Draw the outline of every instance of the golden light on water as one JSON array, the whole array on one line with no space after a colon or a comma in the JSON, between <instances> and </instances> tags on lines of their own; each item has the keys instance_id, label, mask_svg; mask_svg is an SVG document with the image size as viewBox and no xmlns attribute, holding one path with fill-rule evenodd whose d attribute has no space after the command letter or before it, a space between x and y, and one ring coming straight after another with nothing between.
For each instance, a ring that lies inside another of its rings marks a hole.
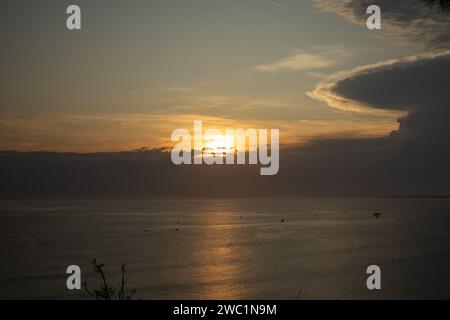
<instances>
[{"instance_id":1,"label":"golden light on water","mask_svg":"<svg viewBox=\"0 0 450 320\"><path fill-rule=\"evenodd\" d=\"M197 247L193 252L193 258L197 263L199 268L196 274L198 282L204 284L202 294L210 299L241 299L245 294L247 289L242 286L242 280L247 273L246 257L249 253L244 252L242 247L236 245L240 241L239 214L232 213L233 208L233 204L222 201L220 202L211 203L211 210L204 213L201 218L203 227L199 229L200 231L199 238L203 240L196 243Z\"/></svg>"}]
</instances>

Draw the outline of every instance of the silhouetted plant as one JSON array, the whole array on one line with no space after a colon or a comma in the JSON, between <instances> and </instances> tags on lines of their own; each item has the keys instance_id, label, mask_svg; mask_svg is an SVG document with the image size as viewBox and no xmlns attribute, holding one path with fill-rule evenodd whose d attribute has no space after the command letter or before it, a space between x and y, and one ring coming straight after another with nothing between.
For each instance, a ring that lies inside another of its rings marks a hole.
<instances>
[{"instance_id":1,"label":"silhouetted plant","mask_svg":"<svg viewBox=\"0 0 450 320\"><path fill-rule=\"evenodd\" d=\"M98 263L95 257L91 262L92 267L94 272L100 277L101 281L101 285L99 289L94 289L92 290L88 288L87 281L83 284L85 289L88 294L98 300L131 300L135 294L136 290L131 290L129 294L126 291L126 285L127 281L126 276L126 265L122 262L121 269L121 281L120 285L118 289L113 287L107 280L105 273L103 269L105 264L101 263Z\"/></svg>"}]
</instances>

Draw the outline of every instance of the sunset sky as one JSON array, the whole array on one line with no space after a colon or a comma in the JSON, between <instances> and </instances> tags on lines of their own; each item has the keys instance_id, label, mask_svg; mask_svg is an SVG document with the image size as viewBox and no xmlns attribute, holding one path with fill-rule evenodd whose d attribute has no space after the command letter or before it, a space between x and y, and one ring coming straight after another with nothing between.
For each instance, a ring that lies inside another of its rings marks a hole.
<instances>
[{"instance_id":1,"label":"sunset sky","mask_svg":"<svg viewBox=\"0 0 450 320\"><path fill-rule=\"evenodd\" d=\"M280 128L282 144L302 143L319 138L377 137L387 135L398 128L397 118L401 114L385 111L376 113L344 111L335 108L308 93L335 73L392 59L398 59L423 51L426 44L392 39L387 30L373 31L337 12L326 12L332 1L262 0L212 0L110 1L76 1L82 10L82 30L69 32L65 26L67 1L8 1L2 10L1 25L2 50L0 112L0 150L38 150L89 152L123 150L170 145L170 133L177 128L191 128L194 120L203 120L206 127ZM361 19L366 19L365 10L361 10Z\"/></svg>"},{"instance_id":2,"label":"sunset sky","mask_svg":"<svg viewBox=\"0 0 450 320\"><path fill-rule=\"evenodd\" d=\"M82 31L67 31L66 22L68 1L8 1L1 10L1 35L0 156L1 192L3 197L54 196L69 197L130 195L150 197L205 196L209 197L436 195L450 195L450 148L450 89L450 13L442 8L430 6L431 0L377 0L382 12L382 30L370 31L366 26L368 0L276 0L227 0L98 1L76 1L82 11ZM171 133L180 127L192 131L194 120L202 120L204 130L214 127L224 130L230 128L280 129L280 168L278 176L260 177L257 167L222 166L204 167L176 166L170 161ZM35 153L19 153L6 151L42 151ZM207 188L214 181L221 182Z\"/></svg>"}]
</instances>

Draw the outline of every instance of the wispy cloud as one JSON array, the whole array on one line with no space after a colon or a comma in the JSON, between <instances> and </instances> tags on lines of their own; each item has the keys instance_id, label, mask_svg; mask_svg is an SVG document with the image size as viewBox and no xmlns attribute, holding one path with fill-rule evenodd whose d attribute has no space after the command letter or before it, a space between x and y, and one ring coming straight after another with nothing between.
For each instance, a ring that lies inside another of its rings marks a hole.
<instances>
[{"instance_id":1,"label":"wispy cloud","mask_svg":"<svg viewBox=\"0 0 450 320\"><path fill-rule=\"evenodd\" d=\"M194 91L194 88L190 87L180 86L160 86L155 88L155 91L159 92L178 93L189 93Z\"/></svg>"},{"instance_id":2,"label":"wispy cloud","mask_svg":"<svg viewBox=\"0 0 450 320\"><path fill-rule=\"evenodd\" d=\"M318 47L307 50L301 51L291 56L283 58L271 63L258 65L255 67L257 71L264 72L295 71L305 71L322 69L334 66L342 60L349 53L337 46L332 46L328 47Z\"/></svg>"},{"instance_id":3,"label":"wispy cloud","mask_svg":"<svg viewBox=\"0 0 450 320\"><path fill-rule=\"evenodd\" d=\"M145 106L157 106L155 113L162 114L197 113L213 116L238 116L242 119L249 118L255 119L266 118L270 115L281 114L276 110L293 107L292 102L292 97L273 97L269 95L259 94L239 94L228 92L214 91L204 85L192 86L179 85L181 86L159 86L148 89L134 91L125 96L116 97L112 97L112 102L129 105L132 103ZM151 111L151 107L143 111L146 112Z\"/></svg>"},{"instance_id":4,"label":"wispy cloud","mask_svg":"<svg viewBox=\"0 0 450 320\"><path fill-rule=\"evenodd\" d=\"M272 1L274 0L268 2L269 4L278 8L287 8L287 6L283 3L279 1Z\"/></svg>"},{"instance_id":5,"label":"wispy cloud","mask_svg":"<svg viewBox=\"0 0 450 320\"><path fill-rule=\"evenodd\" d=\"M205 128L216 128L220 129L231 128L279 128L282 134L282 144L291 144L304 143L317 139L331 138L368 137L377 137L386 135L399 127L393 120L383 118L357 121L351 120L321 120L317 119L303 120L296 119L290 120L245 120L228 117L219 117L202 114L181 113L176 115L140 114L135 114L131 114L53 115L45 115L6 117L0 119L0 150L40 151L83 152L114 151L139 149L143 147L151 148L168 147L174 145L170 140L171 131L178 128L192 128L194 120L203 120Z\"/></svg>"},{"instance_id":6,"label":"wispy cloud","mask_svg":"<svg viewBox=\"0 0 450 320\"><path fill-rule=\"evenodd\" d=\"M263 72L290 71L302 71L330 67L334 62L324 58L316 55L304 53L282 59L270 64L265 64L256 66L256 69Z\"/></svg>"}]
</instances>

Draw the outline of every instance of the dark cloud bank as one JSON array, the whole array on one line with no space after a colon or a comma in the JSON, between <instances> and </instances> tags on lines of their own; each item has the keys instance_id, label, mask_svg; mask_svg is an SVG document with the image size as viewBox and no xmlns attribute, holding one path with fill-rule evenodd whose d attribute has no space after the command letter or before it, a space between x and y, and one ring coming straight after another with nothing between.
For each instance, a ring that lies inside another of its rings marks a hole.
<instances>
[{"instance_id":1,"label":"dark cloud bank","mask_svg":"<svg viewBox=\"0 0 450 320\"><path fill-rule=\"evenodd\" d=\"M368 140L329 140L316 142L304 147L285 149L282 154L281 170L278 176L266 177L260 176L258 167L240 166L185 166L177 167L171 164L169 154L159 151L119 153L84 154L30 153L0 152L1 197L5 199L14 198L54 198L143 197L148 198L169 197L272 197L347 196L351 197L374 196L450 195L450 171L448 167L450 154L443 145L412 142L396 144L390 139L372 139Z\"/></svg>"}]
</instances>

